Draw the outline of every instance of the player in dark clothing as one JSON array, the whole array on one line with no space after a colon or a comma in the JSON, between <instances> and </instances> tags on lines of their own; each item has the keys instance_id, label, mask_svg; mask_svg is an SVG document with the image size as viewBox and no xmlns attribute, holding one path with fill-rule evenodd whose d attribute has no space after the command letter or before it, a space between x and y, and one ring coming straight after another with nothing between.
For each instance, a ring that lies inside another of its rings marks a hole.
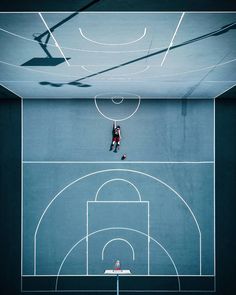
<instances>
[{"instance_id":1,"label":"player in dark clothing","mask_svg":"<svg viewBox=\"0 0 236 295\"><path fill-rule=\"evenodd\" d=\"M120 126L116 126L115 122L114 124L113 122L112 140L112 144L111 142L110 150L114 150L113 149L115 146L114 152L118 152L116 151L119 150L120 146L121 135Z\"/></svg>"}]
</instances>

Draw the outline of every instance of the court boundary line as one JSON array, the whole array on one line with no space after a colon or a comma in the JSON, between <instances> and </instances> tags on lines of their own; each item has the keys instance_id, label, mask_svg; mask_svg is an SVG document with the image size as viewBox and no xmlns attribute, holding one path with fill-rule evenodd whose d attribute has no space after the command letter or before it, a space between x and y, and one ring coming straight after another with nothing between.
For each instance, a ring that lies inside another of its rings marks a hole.
<instances>
[{"instance_id":1,"label":"court boundary line","mask_svg":"<svg viewBox=\"0 0 236 295\"><path fill-rule=\"evenodd\" d=\"M148 232L148 254L147 252L148 256L148 276L150 276L150 239L151 241L150 236L150 201L148 201L148 206L147 208L148 212L147 216Z\"/></svg>"},{"instance_id":2,"label":"court boundary line","mask_svg":"<svg viewBox=\"0 0 236 295\"><path fill-rule=\"evenodd\" d=\"M176 11L170 10L172 11L82 11L78 13L83 14L95 14L99 13L108 14L122 14L120 13L129 14L146 14L144 13L151 14L168 13L172 14L185 12L191 14L195 14L199 13L208 14L210 13L215 14L232 14L236 13L236 11L203 11L199 10L191 11ZM24 13L27 14L34 13L36 14L40 12L41 13L54 14L60 14L73 13L77 11L73 10L75 11L40 11L36 10L38 11L0 11L0 14L20 14Z\"/></svg>"},{"instance_id":3,"label":"court boundary line","mask_svg":"<svg viewBox=\"0 0 236 295\"><path fill-rule=\"evenodd\" d=\"M15 92L15 91L12 90L6 86L4 84L0 83L1 86L12 93L18 97L16 98L23 99L23 97Z\"/></svg>"},{"instance_id":4,"label":"court boundary line","mask_svg":"<svg viewBox=\"0 0 236 295\"><path fill-rule=\"evenodd\" d=\"M146 290L121 290L123 294L124 293L131 293L129 292L136 293L173 293L171 292L178 293L187 293L191 292L198 293L208 292L213 293L216 291L212 290L180 290L182 291L176 290L150 290L144 289ZM33 292L31 293L44 292L55 292L53 293L62 292L86 292L84 293L96 292L100 293L101 292L106 293L110 292L111 293L116 291L115 289L111 290L72 290L65 289L61 290L25 290L21 291L24 293ZM124 275L123 275L121 276L126 276Z\"/></svg>"},{"instance_id":5,"label":"court boundary line","mask_svg":"<svg viewBox=\"0 0 236 295\"><path fill-rule=\"evenodd\" d=\"M194 162L194 164L199 164L197 163L205 164L205 163L209 164L214 163L214 204L215 206L215 98L214 101L214 161ZM214 277L215 287L216 285L216 272L214 272L214 275L181 275L181 276L185 277L190 277L194 276L199 277L197 276L206 277ZM201 290L181 290L181 292L190 292L188 291L195 292L215 292L216 289L212 290L205 290L207 291ZM139 291L139 290L137 292L169 292L169 291L162 290L158 291L146 290ZM25 275L24 276L21 272L21 291L24 292L29 292L27 291L22 290L22 279ZM214 251L214 256L215 260L214 267L214 271L216 268L216 251ZM189 162L181 162L183 163L177 162L171 162L177 164L181 164L185 163L189 164ZM215 231L215 208L214 206L214 229ZM22 134L22 156L23 154L23 132ZM214 250L216 246L215 237L215 233L214 235ZM22 132L23 130L23 114L22 115ZM21 97L22 99L22 107L23 107L23 97ZM23 162L22 160L22 170L23 168L24 160ZM84 291L78 290L75 292L82 292ZM162 163L171 163L169 162L159 162ZM106 290L102 290L101 292L106 292ZM171 290L170 292L174 292L176 291ZM28 291L31 292L38 292L36 291ZM23 188L23 183L21 183L22 185L22 190ZM23 218L23 214L21 214L22 219ZM92 162L86 162L90 164ZM23 193L22 195L22 201L23 199ZM159 275L153 275L155 277ZM23 232L21 237L22 238L23 236ZM22 108L22 112L23 112L23 108ZM22 261L23 257L21 257ZM3 86L3 87L7 88L4 86ZM91 291L94 292L94 290ZM68 290L71 291L73 290ZM129 292L131 291L126 291Z\"/></svg>"},{"instance_id":6,"label":"court boundary line","mask_svg":"<svg viewBox=\"0 0 236 295\"><path fill-rule=\"evenodd\" d=\"M185 293L193 292L196 293L204 293L208 292L213 293L216 291L212 290L180 290L182 291L176 290L151 290L143 289L141 290L121 290L123 294L124 293L131 293L129 292L136 293L173 293L171 292L178 293L182 292ZM115 289L111 290L72 290L65 289L61 290L25 290L21 291L24 293L33 292L31 293L44 292L52 292L56 293L61 292L79 292L77 293L83 292L88 293L93 292L102 293L100 292L106 293L110 292L111 293L116 291ZM121 275L124 276L126 275Z\"/></svg>"},{"instance_id":7,"label":"court boundary line","mask_svg":"<svg viewBox=\"0 0 236 295\"><path fill-rule=\"evenodd\" d=\"M214 218L213 223L213 227L214 239L213 243L214 243L213 247L214 255L214 263L213 267L214 279L214 290L216 293L216 123L215 119L216 115L216 107L215 109L216 98L214 98L213 107L213 160L214 158L213 172L213 214Z\"/></svg>"},{"instance_id":8,"label":"court boundary line","mask_svg":"<svg viewBox=\"0 0 236 295\"><path fill-rule=\"evenodd\" d=\"M86 267L85 265L86 269L86 276L90 275L88 273L89 257L89 252L88 237L88 231L89 227L88 223L89 217L88 209L89 211L88 206L88 201L86 201ZM61 269L57 270L60 271L60 270ZM57 277L58 279L58 274Z\"/></svg>"},{"instance_id":9,"label":"court boundary line","mask_svg":"<svg viewBox=\"0 0 236 295\"><path fill-rule=\"evenodd\" d=\"M1 82L4 83L36 83L39 81L33 80L14 80L0 80L0 84ZM223 80L219 81L213 80L206 80L201 82L202 83L236 83L236 80L227 80L229 81ZM56 83L57 82L66 83L69 81L63 80L53 80L51 81ZM199 81L193 80L192 80L188 82L193 82L195 83ZM122 79L132 79L127 77L126 77L122 77ZM120 79L120 74L119 77L114 77L111 78L116 79L118 78ZM103 78L98 78L101 80L105 80L105 77ZM133 80L129 82L135 82L138 80ZM176 83L180 83L182 82L176 81L174 82ZM107 82L111 82L107 80L106 80ZM190 99L192 98L187 98ZM122 80L121 82L123 82ZM163 82L165 82L164 80Z\"/></svg>"},{"instance_id":10,"label":"court boundary line","mask_svg":"<svg viewBox=\"0 0 236 295\"><path fill-rule=\"evenodd\" d=\"M159 100L157 99L164 100L162 99L174 100L179 99L179 100L183 99L183 96L174 96L169 97L161 96L142 96L142 99L154 99ZM71 96L70 97L66 96L59 96L57 95L56 99L78 99L86 99L91 100L94 98L92 97L83 97L78 98L78 96L75 97ZM45 99L54 99L56 98L47 98L47 96L35 97L37 96L33 97L25 96L24 99L27 100ZM209 97L197 96L192 96L191 99L208 100L213 100L214 97L213 96ZM187 98L188 100L191 98Z\"/></svg>"},{"instance_id":11,"label":"court boundary line","mask_svg":"<svg viewBox=\"0 0 236 295\"><path fill-rule=\"evenodd\" d=\"M162 61L160 65L162 67L169 52L169 51L173 44L173 42L179 28L185 14L185 12L182 12L181 16L176 28L173 36L166 51Z\"/></svg>"},{"instance_id":12,"label":"court boundary line","mask_svg":"<svg viewBox=\"0 0 236 295\"><path fill-rule=\"evenodd\" d=\"M118 161L23 161L24 164L79 164L77 163L84 164L128 164L214 164L214 161L189 161L191 162L185 161L122 161L124 162Z\"/></svg>"},{"instance_id":13,"label":"court boundary line","mask_svg":"<svg viewBox=\"0 0 236 295\"><path fill-rule=\"evenodd\" d=\"M104 274L100 275L91 275L91 274L87 276L88 275L72 275L64 274L59 276L64 277L106 277L108 276ZM171 275L138 275L132 274L132 277L173 277L178 276L173 274ZM212 277L216 277L213 275L198 275L200 274L192 275L187 275L181 274L183 275L179 275L179 277L198 277L196 278L203 277L207 277L205 278ZM36 274L38 275L22 275L23 279L25 277L36 277L34 278L41 277L55 277L58 275L49 275L51 274L46 275L42 275ZM131 275L127 275L125 276L129 276Z\"/></svg>"},{"instance_id":14,"label":"court boundary line","mask_svg":"<svg viewBox=\"0 0 236 295\"><path fill-rule=\"evenodd\" d=\"M228 88L222 92L221 92L214 97L213 99L215 99L222 95L229 90L236 86L236 84L234 84Z\"/></svg>"},{"instance_id":15,"label":"court boundary line","mask_svg":"<svg viewBox=\"0 0 236 295\"><path fill-rule=\"evenodd\" d=\"M21 272L20 289L22 293L23 287L23 272L24 254L24 250L23 252L24 246L24 234L23 236L24 228L24 222L23 224L24 216L23 218L24 210L24 178L23 174L24 169L23 156L24 148L23 144L24 144L23 140L24 136L24 128L23 130L24 122L24 113L23 98L21 98Z\"/></svg>"}]
</instances>

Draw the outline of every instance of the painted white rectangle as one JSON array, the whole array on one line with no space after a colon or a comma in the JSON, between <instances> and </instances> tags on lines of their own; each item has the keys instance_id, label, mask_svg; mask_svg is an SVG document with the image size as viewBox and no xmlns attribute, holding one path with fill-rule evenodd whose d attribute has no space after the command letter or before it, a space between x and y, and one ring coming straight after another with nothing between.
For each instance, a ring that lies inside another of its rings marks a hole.
<instances>
[{"instance_id":1,"label":"painted white rectangle","mask_svg":"<svg viewBox=\"0 0 236 295\"><path fill-rule=\"evenodd\" d=\"M105 270L104 274L109 275L131 275L131 271L129 270Z\"/></svg>"}]
</instances>

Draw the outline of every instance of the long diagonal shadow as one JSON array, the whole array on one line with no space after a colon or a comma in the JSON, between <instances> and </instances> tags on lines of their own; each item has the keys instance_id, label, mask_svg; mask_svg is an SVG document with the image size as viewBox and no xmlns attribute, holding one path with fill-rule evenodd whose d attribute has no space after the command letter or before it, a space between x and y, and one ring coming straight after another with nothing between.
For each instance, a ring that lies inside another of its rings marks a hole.
<instances>
[{"instance_id":1,"label":"long diagonal shadow","mask_svg":"<svg viewBox=\"0 0 236 295\"><path fill-rule=\"evenodd\" d=\"M190 40L184 42L180 44L173 46L170 47L169 50L173 50L180 47L203 40L212 36L217 36L225 33L232 29L236 29L236 22L224 26L217 30ZM91 74L76 80L74 81L81 81L85 79L93 77L107 72L117 69L142 60L147 58L152 57L165 52L169 49L168 48L164 48L164 49L158 51L132 60L121 64L116 66L111 67L107 69Z\"/></svg>"},{"instance_id":2,"label":"long diagonal shadow","mask_svg":"<svg viewBox=\"0 0 236 295\"><path fill-rule=\"evenodd\" d=\"M101 1L102 0L93 0L84 6L67 17L59 22L55 25L50 28L51 33L52 32L56 29L64 24L76 16L81 12L86 10L92 6L93 5ZM51 54L47 48L47 45L51 36L50 37L50 33L47 29L46 31L37 36L34 36L34 40L38 42L38 43L45 53L46 54L48 58L53 58ZM46 39L43 43L42 38L46 36Z\"/></svg>"},{"instance_id":3,"label":"long diagonal shadow","mask_svg":"<svg viewBox=\"0 0 236 295\"><path fill-rule=\"evenodd\" d=\"M71 82L62 84L64 85L65 84L79 86L77 83L83 80L111 71L137 62L147 58L152 57L165 52L169 49L168 48L164 48L164 49L158 51L132 60L109 68L86 76L75 80ZM224 26L219 29L214 31L186 41L176 45L170 47L169 50L170 51L187 45L190 44L203 40L213 36L218 36L223 34L229 31L229 30L236 29L236 22L235 22ZM56 87L60 87L58 86L54 85L58 83L53 83L47 82L43 81L45 82L39 82L39 84L44 85L50 85ZM63 86L60 84L59 82L60 86Z\"/></svg>"}]
</instances>

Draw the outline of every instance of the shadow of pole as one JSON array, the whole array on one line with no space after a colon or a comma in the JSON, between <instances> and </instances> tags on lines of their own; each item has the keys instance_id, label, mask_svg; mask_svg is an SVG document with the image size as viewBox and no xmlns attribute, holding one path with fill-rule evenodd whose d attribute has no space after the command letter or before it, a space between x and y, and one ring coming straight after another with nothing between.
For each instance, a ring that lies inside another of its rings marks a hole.
<instances>
[{"instance_id":1,"label":"shadow of pole","mask_svg":"<svg viewBox=\"0 0 236 295\"><path fill-rule=\"evenodd\" d=\"M64 24L76 16L81 12L84 11L92 6L97 3L101 1L102 0L93 0L84 6L80 9L76 11L58 23L50 28L49 30L52 32L56 29ZM47 45L48 44L50 37L50 32L47 30L38 36L34 36L34 40L37 41L40 46L43 50L47 56L49 58L53 58L49 51L48 52ZM46 35L46 39L44 43L42 40Z\"/></svg>"}]
</instances>

